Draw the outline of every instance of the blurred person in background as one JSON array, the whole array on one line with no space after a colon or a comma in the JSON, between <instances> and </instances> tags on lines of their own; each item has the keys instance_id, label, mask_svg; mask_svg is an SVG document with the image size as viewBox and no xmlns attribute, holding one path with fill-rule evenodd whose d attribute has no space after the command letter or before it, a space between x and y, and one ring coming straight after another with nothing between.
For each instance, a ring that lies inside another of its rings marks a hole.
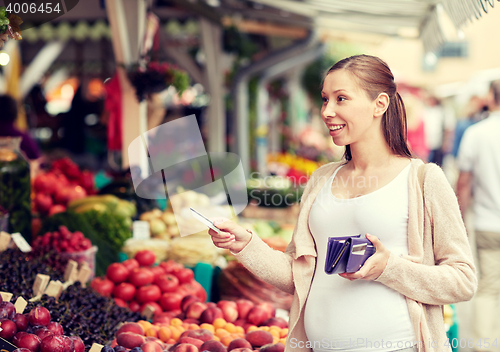
<instances>
[{"instance_id":1,"label":"blurred person in background","mask_svg":"<svg viewBox=\"0 0 500 352\"><path fill-rule=\"evenodd\" d=\"M486 101L482 98L474 94L470 99L465 108L464 114L465 118L457 122L454 135L452 154L455 159L458 155L458 152L461 140L466 129L472 125L482 120L488 116L488 105Z\"/></svg>"},{"instance_id":2,"label":"blurred person in background","mask_svg":"<svg viewBox=\"0 0 500 352\"><path fill-rule=\"evenodd\" d=\"M429 151L428 161L436 164L440 166L442 165L444 156L451 151L451 145L453 133L455 125L455 119L452 113L443 107L440 100L436 97L431 95L426 100L426 105L423 116L424 122L426 144Z\"/></svg>"},{"instance_id":3,"label":"blurred person in background","mask_svg":"<svg viewBox=\"0 0 500 352\"><path fill-rule=\"evenodd\" d=\"M18 109L16 100L7 95L0 95L0 137L22 137L22 139L20 147L22 151L29 160L33 160L38 159L41 155L39 147L37 143L30 135L15 128L14 123L18 115Z\"/></svg>"},{"instance_id":4,"label":"blurred person in background","mask_svg":"<svg viewBox=\"0 0 500 352\"><path fill-rule=\"evenodd\" d=\"M490 115L486 119L467 128L461 141L458 156L458 165L460 172L457 184L457 195L463 218L473 199L475 237L479 264L478 267L480 275L477 294L475 299L474 332L480 341L493 343L496 336L497 329L500 288L500 148L500 80L492 82L490 89ZM486 346L482 349L476 349L476 351L492 351L493 349Z\"/></svg>"}]
</instances>

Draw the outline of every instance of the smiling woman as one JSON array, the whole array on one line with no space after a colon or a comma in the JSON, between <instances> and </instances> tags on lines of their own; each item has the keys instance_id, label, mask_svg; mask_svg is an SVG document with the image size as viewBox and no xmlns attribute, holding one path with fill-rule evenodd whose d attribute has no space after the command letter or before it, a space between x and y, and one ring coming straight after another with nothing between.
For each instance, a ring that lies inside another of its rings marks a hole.
<instances>
[{"instance_id":1,"label":"smiling woman","mask_svg":"<svg viewBox=\"0 0 500 352\"><path fill-rule=\"evenodd\" d=\"M329 122L329 100L326 96L329 92L335 96L338 105L350 105L349 100L353 100L352 105L363 103L362 107L373 108L364 115L374 112L379 119L378 124L382 129L383 135L392 153L405 157L411 157L411 153L408 148L406 137L407 132L406 113L402 99L397 90L392 73L387 65L381 59L366 55L360 55L341 60L329 69L324 82L322 94L323 96L322 117L330 130L342 129L342 126L332 126ZM348 161L352 159L351 147L347 143L344 157Z\"/></svg>"},{"instance_id":2,"label":"smiling woman","mask_svg":"<svg viewBox=\"0 0 500 352\"><path fill-rule=\"evenodd\" d=\"M441 169L436 164L424 164L421 160L413 158L406 142L406 118L404 104L396 89L393 75L385 62L373 56L359 55L340 60L327 72L322 89L322 118L335 144L347 147L343 161L323 165L312 174L302 195L299 214L292 239L285 252L274 251L258 237L230 220L214 222L221 232L208 231L217 247L229 249L244 266L261 279L293 295L286 351L315 352L349 351L364 352L376 350L380 352L451 351L446 335L442 311L443 305L471 299L478 287L472 255L455 194ZM330 239L339 240L359 234L366 237L374 246L375 252L358 271L329 275L325 264L327 260L327 245Z\"/></svg>"}]
</instances>

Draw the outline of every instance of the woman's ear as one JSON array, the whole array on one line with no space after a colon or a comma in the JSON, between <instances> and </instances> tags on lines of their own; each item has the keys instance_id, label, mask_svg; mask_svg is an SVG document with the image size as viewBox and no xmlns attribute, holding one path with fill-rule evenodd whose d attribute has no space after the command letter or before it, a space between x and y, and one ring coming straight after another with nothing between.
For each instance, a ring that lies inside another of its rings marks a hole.
<instances>
[{"instance_id":1,"label":"woman's ear","mask_svg":"<svg viewBox=\"0 0 500 352\"><path fill-rule=\"evenodd\" d=\"M382 117L388 108L390 103L390 99L387 93L380 93L376 99L375 98L375 103L374 116L377 117Z\"/></svg>"}]
</instances>

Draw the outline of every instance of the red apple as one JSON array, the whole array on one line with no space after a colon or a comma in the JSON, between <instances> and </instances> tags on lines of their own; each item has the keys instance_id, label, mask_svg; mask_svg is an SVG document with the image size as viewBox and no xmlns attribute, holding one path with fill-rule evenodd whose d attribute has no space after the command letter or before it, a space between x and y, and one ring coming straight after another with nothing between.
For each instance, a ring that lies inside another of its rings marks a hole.
<instances>
[{"instance_id":1,"label":"red apple","mask_svg":"<svg viewBox=\"0 0 500 352\"><path fill-rule=\"evenodd\" d=\"M51 317L49 310L43 307L34 307L30 312L28 316L29 322L32 326L46 326L50 323Z\"/></svg>"},{"instance_id":2,"label":"red apple","mask_svg":"<svg viewBox=\"0 0 500 352\"><path fill-rule=\"evenodd\" d=\"M0 319L0 329L1 329L0 333L0 337L10 341L14 336L17 332L17 328L16 323L10 320L6 319Z\"/></svg>"}]
</instances>

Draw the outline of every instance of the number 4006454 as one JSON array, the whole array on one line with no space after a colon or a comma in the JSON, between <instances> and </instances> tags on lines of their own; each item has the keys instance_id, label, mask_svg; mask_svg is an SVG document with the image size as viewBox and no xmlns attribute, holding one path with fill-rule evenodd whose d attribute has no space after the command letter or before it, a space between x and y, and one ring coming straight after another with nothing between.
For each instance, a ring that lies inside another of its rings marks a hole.
<instances>
[{"instance_id":1,"label":"number 4006454","mask_svg":"<svg viewBox=\"0 0 500 352\"><path fill-rule=\"evenodd\" d=\"M60 13L62 10L59 2L53 3L48 2L43 4L43 2L39 4L31 3L9 3L6 9L7 12L15 14L40 13L45 13L49 14L53 12Z\"/></svg>"}]
</instances>

